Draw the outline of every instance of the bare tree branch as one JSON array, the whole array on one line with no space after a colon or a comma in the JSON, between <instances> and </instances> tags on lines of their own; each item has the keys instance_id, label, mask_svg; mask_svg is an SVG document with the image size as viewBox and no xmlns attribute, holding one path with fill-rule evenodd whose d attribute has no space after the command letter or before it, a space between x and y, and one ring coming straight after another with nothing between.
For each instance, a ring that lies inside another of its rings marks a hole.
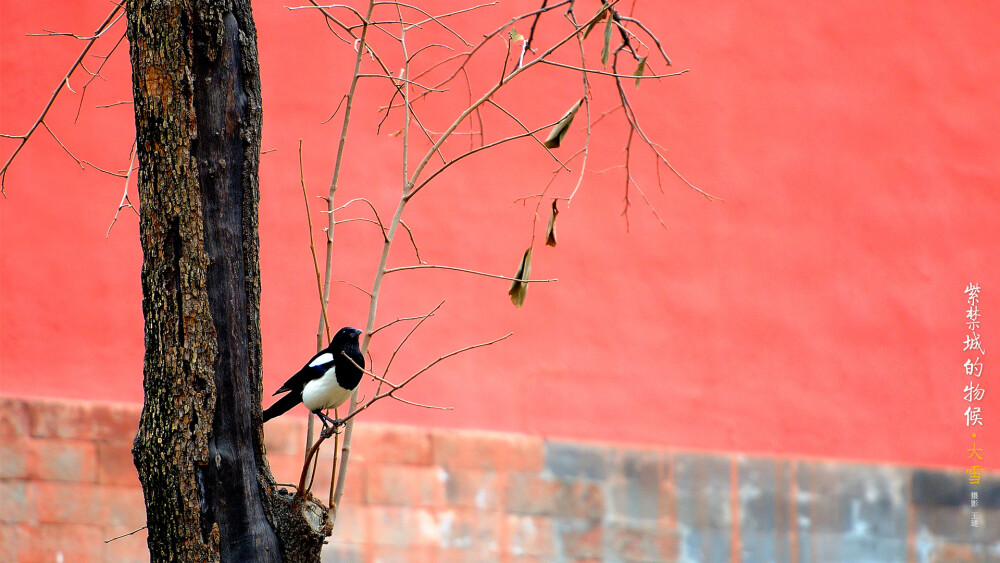
<instances>
[{"instance_id":1,"label":"bare tree branch","mask_svg":"<svg viewBox=\"0 0 1000 563\"><path fill-rule=\"evenodd\" d=\"M136 143L134 140L129 155L129 165L127 173L125 176L125 184L123 196L116 211L113 219L106 233L106 238L109 238L111 230L117 221L121 210L126 207L132 209L138 217L139 214L130 200L128 194L128 188L130 179L134 168L136 148Z\"/></svg>"},{"instance_id":2,"label":"bare tree branch","mask_svg":"<svg viewBox=\"0 0 1000 563\"><path fill-rule=\"evenodd\" d=\"M321 327L318 331L317 336L317 345L323 342L323 334L322 330L325 326L328 341L332 337L331 333L329 320L327 316L326 307L319 269L319 264L315 247L315 243L313 235L313 227L309 205L309 200L304 178L303 151L303 144L302 139L299 139L298 151L299 159L300 184L302 189L307 219L309 239L309 243L317 282L318 296L320 302L321 320Z\"/></svg>"},{"instance_id":3,"label":"bare tree branch","mask_svg":"<svg viewBox=\"0 0 1000 563\"><path fill-rule=\"evenodd\" d=\"M575 66L548 60L542 60L540 63L552 66L586 73L635 80L641 80L658 79L679 76L690 72L690 69L687 69L672 73L659 75L626 75Z\"/></svg>"},{"instance_id":4,"label":"bare tree branch","mask_svg":"<svg viewBox=\"0 0 1000 563\"><path fill-rule=\"evenodd\" d=\"M510 337L513 333L509 332L503 336L484 342L464 347L443 355L439 357L408 377L399 384L394 384L382 378L382 382L389 386L390 390L375 395L361 406L354 409L347 415L339 421L345 423L351 420L358 414L369 408L376 402L386 397L393 396L395 392L401 389L411 382L416 378L442 361L458 354L474 349L491 345ZM375 375L368 372L371 375Z\"/></svg>"},{"instance_id":5,"label":"bare tree branch","mask_svg":"<svg viewBox=\"0 0 1000 563\"><path fill-rule=\"evenodd\" d=\"M539 279L523 280L519 278L510 277L496 274L492 274L474 270L456 267L431 264L422 264L418 265L402 266L388 269L384 272L387 274L406 270L423 269L439 269L463 272L491 278L500 279L511 281L517 280L526 283L538 283L555 282L559 280L555 278L547 279Z\"/></svg>"},{"instance_id":6,"label":"bare tree branch","mask_svg":"<svg viewBox=\"0 0 1000 563\"><path fill-rule=\"evenodd\" d=\"M325 268L322 303L323 311L320 318L320 327L317 331L321 336L330 293L332 273L334 228L336 223L333 211L336 192L345 154L347 136L349 128L355 96L361 72L361 62L367 47L366 43L368 27L364 26L358 41L358 45L352 77L345 104L345 112L342 123L341 133L336 154L333 173L327 198L328 220ZM315 422L313 416L309 416L306 441L306 452L310 451ZM370 19L374 5L374 0L368 3L367 14L361 19L365 23ZM317 351L321 350L326 346L319 335L317 341ZM331 507L331 526L335 519L336 509ZM346 451L342 462L346 462L347 456Z\"/></svg>"},{"instance_id":7,"label":"bare tree branch","mask_svg":"<svg viewBox=\"0 0 1000 563\"><path fill-rule=\"evenodd\" d=\"M35 122L30 126L27 132L19 136L12 136L8 138L19 138L20 141L6 161L0 168L0 194L5 195L5 184L6 174L11 164L32 135L40 125L44 125L44 120L64 86L68 86L69 80L99 38L116 21L116 16L124 5L123 1L115 4L111 12L99 26L92 36L87 42L80 54L57 86ZM67 148L67 153L72 154ZM65 149L61 142L59 144ZM73 158L79 163L75 156ZM53 138L57 139L53 133Z\"/></svg>"}]
</instances>

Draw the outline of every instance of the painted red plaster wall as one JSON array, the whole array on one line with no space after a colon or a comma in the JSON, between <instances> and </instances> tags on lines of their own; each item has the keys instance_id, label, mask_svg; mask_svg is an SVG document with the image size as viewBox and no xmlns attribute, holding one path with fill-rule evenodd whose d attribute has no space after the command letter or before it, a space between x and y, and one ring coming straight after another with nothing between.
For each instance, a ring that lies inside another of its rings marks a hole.
<instances>
[{"instance_id":1,"label":"painted red plaster wall","mask_svg":"<svg viewBox=\"0 0 1000 563\"><path fill-rule=\"evenodd\" d=\"M692 68L685 76L643 86L635 94L649 129L685 176L726 201L710 203L668 176L660 194L648 159L636 173L670 230L664 231L634 193L628 228L622 217L622 173L590 174L572 208L560 215L558 248L537 248L532 274L561 281L532 288L523 311L509 305L506 282L435 272L395 275L388 280L379 312L383 320L426 312L443 298L448 302L392 369L399 376L457 347L515 331L508 343L453 359L415 382L407 398L457 407L446 413L384 403L366 415L376 421L503 430L558 437L962 467L973 441L963 416L965 285L981 283L985 351L1000 342L993 318L1000 318L996 169L1000 56L996 8L899 1L878 3L638 3L637 9L661 35L677 69ZM137 219L126 210L106 239L123 182L77 166L44 131L27 146L6 179L7 197L0 205L0 394L140 401L143 345ZM351 50L328 36L317 17L272 3L256 3L266 118L261 172L261 254L265 389L275 388L314 348L317 310L297 166L296 140L304 138L309 193L325 194L339 126L322 125L343 92ZM541 191L554 164L526 144L474 159L416 200L404 219L415 229L424 260L511 275L530 237L531 210L511 201ZM43 28L86 32L103 19L106 4L51 6L3 1L0 39L0 133L23 132L81 48L72 39L24 37ZM129 107L93 108L130 97L124 49L88 90L78 124L71 124L80 98L64 93L48 123L78 157L110 169L124 168L132 138ZM370 197L387 217L397 193L398 139L373 133L385 90L361 99L351 133L356 144L337 198ZM335 278L370 285L380 239L369 226L353 222L337 230ZM543 93L532 83L497 98L541 123L556 118L579 96L577 79L568 75ZM992 380L996 362L986 355L984 425L975 441L994 470L1000 446L991 417L1000 415ZM364 325L366 296L346 285L336 286L331 314L334 324ZM599 128L594 170L615 163L624 142L623 129ZM383 365L401 332L374 343L375 365ZM412 262L412 252L400 244L391 257L396 266ZM598 105L612 106L612 92L598 89ZM429 122L440 127L446 116L428 109ZM5 160L14 144L3 139L0 154ZM498 20L515 10L501 5Z\"/></svg>"}]
</instances>

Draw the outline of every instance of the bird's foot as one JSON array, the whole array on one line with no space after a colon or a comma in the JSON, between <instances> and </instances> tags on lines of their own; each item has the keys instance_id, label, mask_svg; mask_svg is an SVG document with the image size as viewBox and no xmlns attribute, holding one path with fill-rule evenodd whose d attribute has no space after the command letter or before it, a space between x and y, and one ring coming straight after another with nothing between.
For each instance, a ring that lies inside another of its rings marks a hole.
<instances>
[{"instance_id":1,"label":"bird's foot","mask_svg":"<svg viewBox=\"0 0 1000 563\"><path fill-rule=\"evenodd\" d=\"M339 419L332 419L324 413L320 412L315 412L320 418L323 425L323 428L320 434L322 438L327 439L338 433L338 429L346 424Z\"/></svg>"},{"instance_id":2,"label":"bird's foot","mask_svg":"<svg viewBox=\"0 0 1000 563\"><path fill-rule=\"evenodd\" d=\"M331 437L336 434L339 434L339 428L346 424L339 419L334 419L329 426L324 422L324 427L320 434L322 438L327 439Z\"/></svg>"}]
</instances>

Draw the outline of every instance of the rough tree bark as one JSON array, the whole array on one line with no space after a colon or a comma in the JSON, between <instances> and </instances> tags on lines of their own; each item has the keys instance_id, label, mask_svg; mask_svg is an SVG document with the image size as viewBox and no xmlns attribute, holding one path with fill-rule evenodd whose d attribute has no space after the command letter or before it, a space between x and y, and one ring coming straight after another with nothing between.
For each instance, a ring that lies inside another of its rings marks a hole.
<instances>
[{"instance_id":1,"label":"rough tree bark","mask_svg":"<svg viewBox=\"0 0 1000 563\"><path fill-rule=\"evenodd\" d=\"M127 8L139 161L140 233L143 252L142 287L145 324L144 405L133 452L146 500L149 549L152 561L317 561L325 534L325 512L308 501L292 507L289 496L277 493L265 459L261 429L261 364L257 216L261 105L255 29L248 0L129 0Z\"/></svg>"}]
</instances>

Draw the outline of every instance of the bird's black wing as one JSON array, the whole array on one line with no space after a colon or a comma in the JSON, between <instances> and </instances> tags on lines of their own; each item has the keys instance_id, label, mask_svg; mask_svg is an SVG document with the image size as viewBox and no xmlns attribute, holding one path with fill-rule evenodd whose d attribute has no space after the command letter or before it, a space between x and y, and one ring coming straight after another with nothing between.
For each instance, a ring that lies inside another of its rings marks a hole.
<instances>
[{"instance_id":1,"label":"bird's black wing","mask_svg":"<svg viewBox=\"0 0 1000 563\"><path fill-rule=\"evenodd\" d=\"M360 382L363 376L363 370L365 366L365 360L357 346L340 352L349 357L340 359L340 364L337 370L337 379L339 384L346 389L355 389Z\"/></svg>"},{"instance_id":2,"label":"bird's black wing","mask_svg":"<svg viewBox=\"0 0 1000 563\"><path fill-rule=\"evenodd\" d=\"M302 368L288 379L273 395L276 395L284 392L295 391L301 392L306 383L323 375L334 363L333 354L325 350L315 356Z\"/></svg>"}]
</instances>

